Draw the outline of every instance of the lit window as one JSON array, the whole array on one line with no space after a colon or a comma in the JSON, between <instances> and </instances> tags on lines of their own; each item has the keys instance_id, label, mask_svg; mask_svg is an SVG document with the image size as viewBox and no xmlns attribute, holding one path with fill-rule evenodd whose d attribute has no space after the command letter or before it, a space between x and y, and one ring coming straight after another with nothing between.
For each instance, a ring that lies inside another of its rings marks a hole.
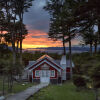
<instances>
[{"instance_id":1,"label":"lit window","mask_svg":"<svg viewBox=\"0 0 100 100\"><path fill-rule=\"evenodd\" d=\"M53 69L51 72L51 77L55 77L55 71Z\"/></svg>"},{"instance_id":2,"label":"lit window","mask_svg":"<svg viewBox=\"0 0 100 100\"><path fill-rule=\"evenodd\" d=\"M40 76L40 71L38 70L35 71L35 76L38 77Z\"/></svg>"}]
</instances>

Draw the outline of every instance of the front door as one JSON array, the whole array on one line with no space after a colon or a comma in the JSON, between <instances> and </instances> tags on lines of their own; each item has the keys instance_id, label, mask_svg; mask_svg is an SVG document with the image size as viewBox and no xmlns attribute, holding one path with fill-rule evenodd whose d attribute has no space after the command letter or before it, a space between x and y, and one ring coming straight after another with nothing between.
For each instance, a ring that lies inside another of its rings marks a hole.
<instances>
[{"instance_id":1,"label":"front door","mask_svg":"<svg viewBox=\"0 0 100 100\"><path fill-rule=\"evenodd\" d=\"M49 83L50 81L50 71L48 70L42 70L41 73L40 82L43 83Z\"/></svg>"}]
</instances>

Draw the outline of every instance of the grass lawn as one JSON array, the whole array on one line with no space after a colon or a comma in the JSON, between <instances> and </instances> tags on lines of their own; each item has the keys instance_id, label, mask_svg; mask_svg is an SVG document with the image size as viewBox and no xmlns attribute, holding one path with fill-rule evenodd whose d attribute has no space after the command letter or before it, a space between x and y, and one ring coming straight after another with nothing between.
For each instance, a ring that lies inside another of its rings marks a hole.
<instances>
[{"instance_id":1,"label":"grass lawn","mask_svg":"<svg viewBox=\"0 0 100 100\"><path fill-rule=\"evenodd\" d=\"M20 83L14 82L12 93L15 93L20 92L28 88L29 87L33 86L35 84L31 83ZM0 95L2 95L2 87L3 89L2 84L2 80L0 80ZM8 89L7 85L9 84L5 83L5 91L7 95L8 93L7 94Z\"/></svg>"},{"instance_id":2,"label":"grass lawn","mask_svg":"<svg viewBox=\"0 0 100 100\"><path fill-rule=\"evenodd\" d=\"M30 100L95 100L94 92L90 90L83 90L79 92L76 91L76 87L71 83L68 82L68 83L63 84L62 86L58 85L51 85L46 88L45 88L41 90L33 96L28 99Z\"/></svg>"},{"instance_id":3,"label":"grass lawn","mask_svg":"<svg viewBox=\"0 0 100 100\"><path fill-rule=\"evenodd\" d=\"M15 83L13 87L13 93L16 93L24 90L34 85L33 83Z\"/></svg>"}]
</instances>

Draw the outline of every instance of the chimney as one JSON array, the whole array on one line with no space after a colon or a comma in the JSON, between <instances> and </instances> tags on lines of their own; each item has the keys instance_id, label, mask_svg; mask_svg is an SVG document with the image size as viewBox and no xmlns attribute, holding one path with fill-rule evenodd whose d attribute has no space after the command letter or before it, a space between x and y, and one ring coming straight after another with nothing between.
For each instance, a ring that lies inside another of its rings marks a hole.
<instances>
[{"instance_id":1,"label":"chimney","mask_svg":"<svg viewBox=\"0 0 100 100\"><path fill-rule=\"evenodd\" d=\"M67 64L66 59L66 55L63 55L61 59L60 64L63 69L62 74L62 80L66 80L66 65L67 67L66 62Z\"/></svg>"}]
</instances>

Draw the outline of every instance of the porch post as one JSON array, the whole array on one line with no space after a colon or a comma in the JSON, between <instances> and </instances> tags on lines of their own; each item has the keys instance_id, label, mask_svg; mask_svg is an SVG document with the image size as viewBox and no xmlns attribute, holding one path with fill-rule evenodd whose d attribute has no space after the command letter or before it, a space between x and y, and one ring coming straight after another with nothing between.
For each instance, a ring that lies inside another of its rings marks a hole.
<instances>
[{"instance_id":1,"label":"porch post","mask_svg":"<svg viewBox=\"0 0 100 100\"><path fill-rule=\"evenodd\" d=\"M32 72L32 84L33 82L33 70Z\"/></svg>"}]
</instances>

